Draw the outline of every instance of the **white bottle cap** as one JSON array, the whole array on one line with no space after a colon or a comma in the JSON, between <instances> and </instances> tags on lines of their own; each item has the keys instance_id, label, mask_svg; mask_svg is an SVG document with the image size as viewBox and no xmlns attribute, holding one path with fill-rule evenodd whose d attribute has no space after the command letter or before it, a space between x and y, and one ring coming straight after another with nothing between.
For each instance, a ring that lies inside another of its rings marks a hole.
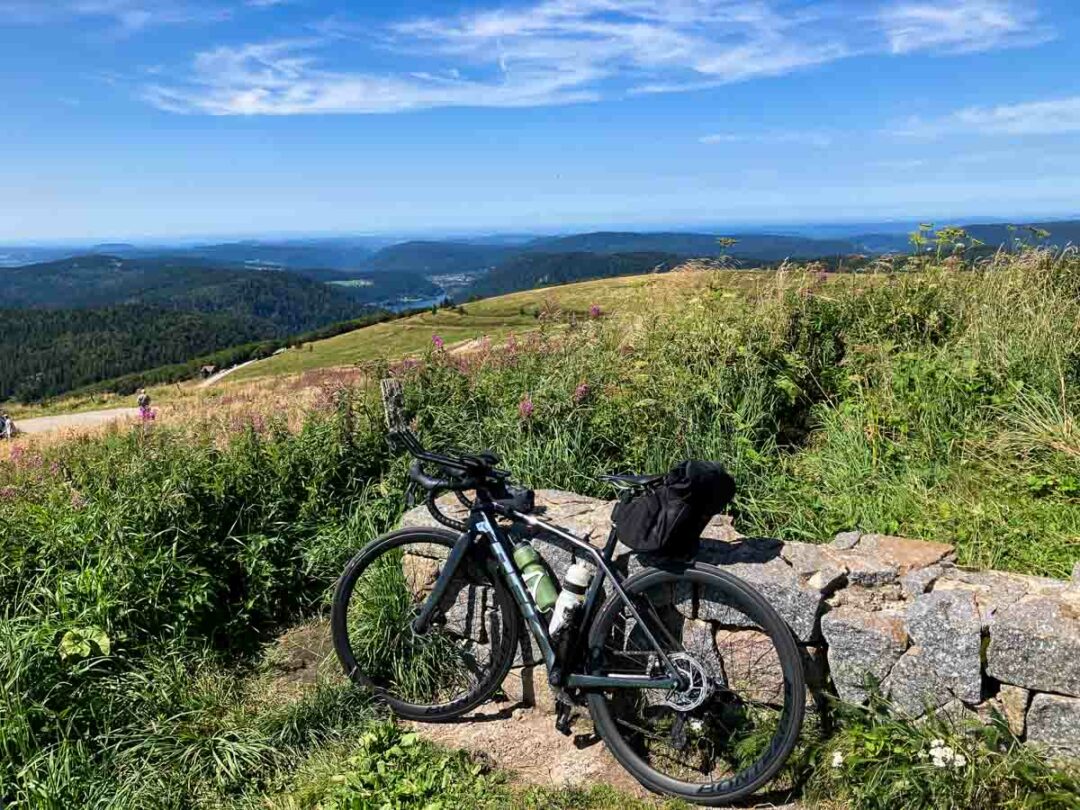
<instances>
[{"instance_id":1,"label":"white bottle cap","mask_svg":"<svg viewBox=\"0 0 1080 810\"><path fill-rule=\"evenodd\" d=\"M566 582L583 588L588 586L592 577L590 569L585 565L581 563L575 563L569 569L566 575Z\"/></svg>"}]
</instances>

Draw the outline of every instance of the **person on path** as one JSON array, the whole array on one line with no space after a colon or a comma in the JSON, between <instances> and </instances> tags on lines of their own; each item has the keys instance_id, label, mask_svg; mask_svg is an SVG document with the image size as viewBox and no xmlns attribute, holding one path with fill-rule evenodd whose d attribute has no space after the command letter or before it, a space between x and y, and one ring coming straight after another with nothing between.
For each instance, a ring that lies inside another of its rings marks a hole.
<instances>
[{"instance_id":1,"label":"person on path","mask_svg":"<svg viewBox=\"0 0 1080 810\"><path fill-rule=\"evenodd\" d=\"M153 419L153 413L151 409L151 398L145 389L139 389L138 393L137 402L141 418L145 421Z\"/></svg>"},{"instance_id":2,"label":"person on path","mask_svg":"<svg viewBox=\"0 0 1080 810\"><path fill-rule=\"evenodd\" d=\"M0 413L0 438L7 440L13 439L15 432L15 425L13 419L5 412Z\"/></svg>"}]
</instances>

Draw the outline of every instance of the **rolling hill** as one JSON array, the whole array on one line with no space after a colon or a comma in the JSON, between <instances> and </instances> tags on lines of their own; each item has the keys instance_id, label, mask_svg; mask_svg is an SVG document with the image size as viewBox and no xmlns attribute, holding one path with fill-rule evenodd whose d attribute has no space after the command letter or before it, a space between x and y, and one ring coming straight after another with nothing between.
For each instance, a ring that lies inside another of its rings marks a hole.
<instances>
[{"instance_id":1,"label":"rolling hill","mask_svg":"<svg viewBox=\"0 0 1080 810\"><path fill-rule=\"evenodd\" d=\"M409 241L384 248L373 255L364 266L367 271L375 273L406 272L430 275L480 271L489 269L517 252L518 248L502 245L441 241Z\"/></svg>"},{"instance_id":2,"label":"rolling hill","mask_svg":"<svg viewBox=\"0 0 1080 810\"><path fill-rule=\"evenodd\" d=\"M667 232L649 233L627 232L596 232L536 240L527 244L526 250L534 252L585 252L603 254L651 252L668 253L684 257L709 257L727 254L737 258L755 261L778 261L788 258L819 258L857 252L857 246L849 240L837 239L818 239L798 236L752 233L718 233L714 234ZM717 239L723 236L735 239L736 243L727 249L721 246Z\"/></svg>"},{"instance_id":3,"label":"rolling hill","mask_svg":"<svg viewBox=\"0 0 1080 810\"><path fill-rule=\"evenodd\" d=\"M415 286L425 280L390 279L388 285L364 284L353 287L331 285L295 274L273 271L227 270L168 259L129 260L111 256L88 256L5 270L0 320L0 400L16 395L24 399L55 395L87 384L190 359L218 350L250 342L290 336L371 313L370 300L393 293L397 285Z\"/></svg>"},{"instance_id":4,"label":"rolling hill","mask_svg":"<svg viewBox=\"0 0 1080 810\"><path fill-rule=\"evenodd\" d=\"M60 394L75 388L136 371L178 362L229 346L274 337L280 330L268 321L237 316L227 312L210 313L172 310L145 304L128 304L104 308L73 310L50 309L34 310L0 310L0 401L14 397L26 402Z\"/></svg>"},{"instance_id":5,"label":"rolling hill","mask_svg":"<svg viewBox=\"0 0 1080 810\"><path fill-rule=\"evenodd\" d=\"M578 281L667 271L682 261L679 256L670 253L652 252L620 253L593 253L585 252L549 253L543 252L517 255L501 263L490 272L473 283L468 289L468 295L480 298Z\"/></svg>"}]
</instances>

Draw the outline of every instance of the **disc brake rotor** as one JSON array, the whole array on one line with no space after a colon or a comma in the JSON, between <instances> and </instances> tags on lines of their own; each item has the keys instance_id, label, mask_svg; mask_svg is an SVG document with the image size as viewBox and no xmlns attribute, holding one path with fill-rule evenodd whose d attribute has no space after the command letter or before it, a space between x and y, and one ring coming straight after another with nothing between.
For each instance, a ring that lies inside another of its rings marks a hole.
<instances>
[{"instance_id":1,"label":"disc brake rotor","mask_svg":"<svg viewBox=\"0 0 1080 810\"><path fill-rule=\"evenodd\" d=\"M683 652L669 654L670 660L676 669L686 677L687 685L682 689L672 689L665 696L661 703L680 712L690 712L696 709L706 702L713 692L713 684L705 668L690 654Z\"/></svg>"}]
</instances>

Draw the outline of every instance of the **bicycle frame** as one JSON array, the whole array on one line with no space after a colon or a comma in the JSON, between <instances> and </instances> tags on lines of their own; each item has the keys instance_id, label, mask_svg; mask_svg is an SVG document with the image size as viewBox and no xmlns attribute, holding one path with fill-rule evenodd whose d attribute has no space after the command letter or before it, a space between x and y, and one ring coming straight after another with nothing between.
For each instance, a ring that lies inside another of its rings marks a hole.
<instances>
[{"instance_id":1,"label":"bicycle frame","mask_svg":"<svg viewBox=\"0 0 1080 810\"><path fill-rule=\"evenodd\" d=\"M483 539L487 544L539 650L553 685L577 688L594 688L673 689L682 687L684 679L661 646L650 628L624 590L619 577L610 565L616 542L615 531L611 532L602 553L584 540L554 525L527 514L508 509L505 516L561 538L589 556L597 570L587 592L578 632L590 626L601 595L604 581L608 580L665 667L668 677L625 674L590 674L575 672L566 675L564 684L557 668L564 662L559 662L539 610L512 558L509 538L495 520L496 514L494 504L478 504L473 507L467 527L451 551L439 576L413 624L415 632L423 633L457 570L473 544Z\"/></svg>"}]
</instances>

